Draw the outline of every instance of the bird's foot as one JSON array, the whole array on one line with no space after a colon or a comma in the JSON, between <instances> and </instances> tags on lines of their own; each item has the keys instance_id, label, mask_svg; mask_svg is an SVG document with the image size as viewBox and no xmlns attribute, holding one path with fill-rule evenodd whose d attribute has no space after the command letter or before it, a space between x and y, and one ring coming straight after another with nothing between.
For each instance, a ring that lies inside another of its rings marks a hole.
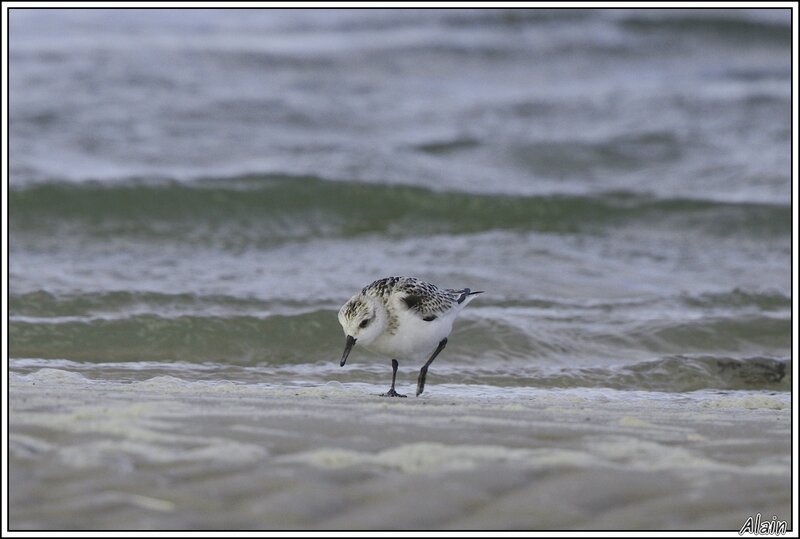
<instances>
[{"instance_id":1,"label":"bird's foot","mask_svg":"<svg viewBox=\"0 0 800 539\"><path fill-rule=\"evenodd\" d=\"M408 396L401 394L397 393L394 388L391 388L390 390L385 393L380 395L380 396L387 397L400 397L405 398Z\"/></svg>"}]
</instances>

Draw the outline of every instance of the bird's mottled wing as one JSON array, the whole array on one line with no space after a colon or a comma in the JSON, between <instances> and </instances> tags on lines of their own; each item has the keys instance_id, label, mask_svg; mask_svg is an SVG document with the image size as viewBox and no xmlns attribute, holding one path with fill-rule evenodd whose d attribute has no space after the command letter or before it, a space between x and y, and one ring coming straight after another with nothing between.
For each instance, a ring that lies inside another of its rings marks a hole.
<instances>
[{"instance_id":1,"label":"bird's mottled wing","mask_svg":"<svg viewBox=\"0 0 800 539\"><path fill-rule=\"evenodd\" d=\"M409 277L389 277L375 281L363 289L361 293L379 297L387 304L390 295L397 294L400 298L403 305L426 321L434 320L451 309L455 304L460 303L468 290L440 289L434 285Z\"/></svg>"},{"instance_id":2,"label":"bird's mottled wing","mask_svg":"<svg viewBox=\"0 0 800 539\"><path fill-rule=\"evenodd\" d=\"M423 320L430 322L435 320L466 300L468 296L479 292L471 292L470 288L460 289L441 289L429 283L410 277L388 277L375 281L362 289L362 294L378 298L386 308L388 316L386 331L393 335L398 325L397 308L405 308Z\"/></svg>"},{"instance_id":3,"label":"bird's mottled wing","mask_svg":"<svg viewBox=\"0 0 800 539\"><path fill-rule=\"evenodd\" d=\"M454 290L440 289L434 285L411 278L405 278L397 283L397 289L401 296L401 300L410 310L426 321L432 321L448 311L457 303L459 296Z\"/></svg>"}]
</instances>

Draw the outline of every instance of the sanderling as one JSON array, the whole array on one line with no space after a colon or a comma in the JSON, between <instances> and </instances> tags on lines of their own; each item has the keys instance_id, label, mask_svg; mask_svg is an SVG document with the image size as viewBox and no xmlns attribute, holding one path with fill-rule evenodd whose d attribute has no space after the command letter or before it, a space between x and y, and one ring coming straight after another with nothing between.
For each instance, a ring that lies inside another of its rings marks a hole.
<instances>
[{"instance_id":1,"label":"sanderling","mask_svg":"<svg viewBox=\"0 0 800 539\"><path fill-rule=\"evenodd\" d=\"M339 311L338 318L346 336L345 348L339 366L344 366L349 354L357 341L370 350L392 356L391 364L393 371L391 389L381 396L406 397L395 392L395 382L398 365L397 358L418 360L428 358L426 363L421 367L417 383L417 397L423 392L428 368L447 343L456 316L480 291L472 291L468 288L460 289L441 289L431 284L410 277L388 277L371 283L347 301Z\"/></svg>"}]
</instances>

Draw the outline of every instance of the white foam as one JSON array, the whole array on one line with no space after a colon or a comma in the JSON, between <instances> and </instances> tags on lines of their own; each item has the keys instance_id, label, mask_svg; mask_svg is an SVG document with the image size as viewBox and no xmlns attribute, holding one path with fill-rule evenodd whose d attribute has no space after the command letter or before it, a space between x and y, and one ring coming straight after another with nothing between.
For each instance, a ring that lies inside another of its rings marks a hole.
<instances>
[{"instance_id":1,"label":"white foam","mask_svg":"<svg viewBox=\"0 0 800 539\"><path fill-rule=\"evenodd\" d=\"M336 448L328 448L282 457L282 461L302 463L321 468L340 468L374 466L392 469L407 474L423 474L467 470L490 463L507 463L528 468L549 467L574 467L588 465L591 459L590 455L580 452L556 449L535 449L513 448L497 445L450 445L439 443L420 442L402 445L375 452L360 451Z\"/></svg>"},{"instance_id":2,"label":"white foam","mask_svg":"<svg viewBox=\"0 0 800 539\"><path fill-rule=\"evenodd\" d=\"M744 397L738 396L727 396L705 401L703 405L710 408L732 408L755 409L771 409L776 410L788 408L791 404L788 399L762 395L749 395Z\"/></svg>"},{"instance_id":3,"label":"white foam","mask_svg":"<svg viewBox=\"0 0 800 539\"><path fill-rule=\"evenodd\" d=\"M59 384L86 384L91 381L84 376L75 372L52 368L43 368L33 372L19 377L18 380L23 381L28 383L35 382Z\"/></svg>"},{"instance_id":4,"label":"white foam","mask_svg":"<svg viewBox=\"0 0 800 539\"><path fill-rule=\"evenodd\" d=\"M742 466L716 460L703 456L687 447L665 443L661 443L630 436L610 436L599 439L592 440L592 452L605 458L607 463L620 465L631 469L651 471L666 470L693 471L691 470L720 471L751 474L779 475L788 473L788 468L783 466L757 464Z\"/></svg>"}]
</instances>

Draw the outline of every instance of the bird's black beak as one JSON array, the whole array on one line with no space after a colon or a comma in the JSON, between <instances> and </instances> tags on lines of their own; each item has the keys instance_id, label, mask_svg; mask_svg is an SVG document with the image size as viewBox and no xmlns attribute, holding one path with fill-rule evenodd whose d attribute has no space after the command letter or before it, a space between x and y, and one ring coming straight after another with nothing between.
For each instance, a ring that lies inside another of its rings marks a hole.
<instances>
[{"instance_id":1,"label":"bird's black beak","mask_svg":"<svg viewBox=\"0 0 800 539\"><path fill-rule=\"evenodd\" d=\"M349 354L356 342L355 338L349 335L346 338L345 348L340 362L340 366L342 367L345 365L347 358Z\"/></svg>"}]
</instances>

